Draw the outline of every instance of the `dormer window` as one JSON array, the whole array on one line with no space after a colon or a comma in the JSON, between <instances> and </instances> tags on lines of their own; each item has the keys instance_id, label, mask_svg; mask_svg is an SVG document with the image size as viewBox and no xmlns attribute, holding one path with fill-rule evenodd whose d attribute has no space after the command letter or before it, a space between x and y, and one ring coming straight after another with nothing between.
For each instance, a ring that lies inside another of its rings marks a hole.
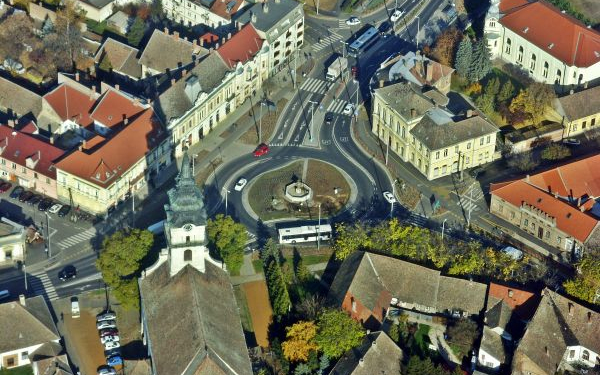
<instances>
[{"instance_id":1,"label":"dormer window","mask_svg":"<svg viewBox=\"0 0 600 375\"><path fill-rule=\"evenodd\" d=\"M530 27L526 27L523 29L523 33L526 34L528 32L529 28Z\"/></svg>"},{"instance_id":2,"label":"dormer window","mask_svg":"<svg viewBox=\"0 0 600 375\"><path fill-rule=\"evenodd\" d=\"M548 49L552 49L554 47L554 43L550 43L548 46Z\"/></svg>"}]
</instances>

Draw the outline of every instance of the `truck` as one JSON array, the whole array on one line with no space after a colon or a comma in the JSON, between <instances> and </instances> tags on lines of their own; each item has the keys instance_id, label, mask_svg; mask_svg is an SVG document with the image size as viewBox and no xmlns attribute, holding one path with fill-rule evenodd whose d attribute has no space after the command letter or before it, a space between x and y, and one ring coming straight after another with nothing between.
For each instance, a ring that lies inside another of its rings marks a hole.
<instances>
[{"instance_id":1,"label":"truck","mask_svg":"<svg viewBox=\"0 0 600 375\"><path fill-rule=\"evenodd\" d=\"M334 81L339 77L341 76L342 72L346 70L348 65L348 60L343 57L339 57L333 61L329 66L327 69L326 78L329 81Z\"/></svg>"}]
</instances>

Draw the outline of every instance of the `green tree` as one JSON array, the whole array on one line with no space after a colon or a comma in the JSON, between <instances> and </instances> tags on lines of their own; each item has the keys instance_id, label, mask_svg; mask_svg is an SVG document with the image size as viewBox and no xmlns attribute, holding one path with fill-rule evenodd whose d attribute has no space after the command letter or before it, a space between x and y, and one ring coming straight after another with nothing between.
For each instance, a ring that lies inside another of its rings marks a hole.
<instances>
[{"instance_id":1,"label":"green tree","mask_svg":"<svg viewBox=\"0 0 600 375\"><path fill-rule=\"evenodd\" d=\"M102 246L102 250L99 257L96 262L96 266L100 271L106 284L113 290L114 294L122 305L126 308L139 308L139 291L137 286L136 277L141 269L141 261L148 253L153 244L154 238L152 233L146 230L133 229L126 231L120 231L105 239Z\"/></svg>"},{"instance_id":2,"label":"green tree","mask_svg":"<svg viewBox=\"0 0 600 375\"><path fill-rule=\"evenodd\" d=\"M245 226L236 222L229 216L225 216L219 213L214 220L208 220L206 227L207 236L209 249L219 256L226 264L231 274L238 274L243 262L243 252L245 244L247 241L247 232Z\"/></svg>"},{"instance_id":3,"label":"green tree","mask_svg":"<svg viewBox=\"0 0 600 375\"><path fill-rule=\"evenodd\" d=\"M541 158L545 160L560 160L565 158L571 156L571 150L567 147L563 145L552 143L543 150L541 154Z\"/></svg>"},{"instance_id":4,"label":"green tree","mask_svg":"<svg viewBox=\"0 0 600 375\"><path fill-rule=\"evenodd\" d=\"M284 355L287 359L293 362L303 361L302 362L307 361L311 351L317 351L318 347L315 341L316 331L317 333L317 327L315 323L311 321L300 321L286 328L286 341L282 342L282 347Z\"/></svg>"},{"instance_id":5,"label":"green tree","mask_svg":"<svg viewBox=\"0 0 600 375\"><path fill-rule=\"evenodd\" d=\"M112 65L110 60L107 54L103 54L105 55L101 58L99 66L100 69L106 72L110 72L112 68Z\"/></svg>"},{"instance_id":6,"label":"green tree","mask_svg":"<svg viewBox=\"0 0 600 375\"><path fill-rule=\"evenodd\" d=\"M344 312L339 310L327 310L320 315L317 321L318 330L316 340L319 347L325 355L330 358L336 359L340 357L347 351L360 345L365 334L363 329L360 324Z\"/></svg>"},{"instance_id":7,"label":"green tree","mask_svg":"<svg viewBox=\"0 0 600 375\"><path fill-rule=\"evenodd\" d=\"M328 368L329 368L330 364L330 363L329 359L327 355L324 354L320 356L319 362L319 368L317 372L318 375L325 375Z\"/></svg>"},{"instance_id":8,"label":"green tree","mask_svg":"<svg viewBox=\"0 0 600 375\"><path fill-rule=\"evenodd\" d=\"M484 91L485 94L493 98L495 97L499 94L500 88L500 82L498 78L496 77L491 78L493 79L488 80L488 81L485 86Z\"/></svg>"},{"instance_id":9,"label":"green tree","mask_svg":"<svg viewBox=\"0 0 600 375\"><path fill-rule=\"evenodd\" d=\"M552 86L541 83L535 82L528 87L526 91L527 93L527 98L530 104L531 110L530 115L533 122L534 126L539 126L544 118L547 110L551 107L552 103L556 96Z\"/></svg>"},{"instance_id":10,"label":"green tree","mask_svg":"<svg viewBox=\"0 0 600 375\"><path fill-rule=\"evenodd\" d=\"M596 295L600 292L600 258L596 255L585 255L577 265L578 274L572 279L566 281L563 285L568 294L575 297L588 302L595 303L600 302L596 299Z\"/></svg>"},{"instance_id":11,"label":"green tree","mask_svg":"<svg viewBox=\"0 0 600 375\"><path fill-rule=\"evenodd\" d=\"M487 39L484 37L475 42L473 46L473 51L470 68L468 72L467 77L469 81L474 82L479 81L483 78L490 72L491 68L491 59L489 50L487 46Z\"/></svg>"},{"instance_id":12,"label":"green tree","mask_svg":"<svg viewBox=\"0 0 600 375\"><path fill-rule=\"evenodd\" d=\"M448 342L455 347L454 348L458 349L458 354L455 350L457 357L461 358L468 353L471 349L475 340L479 334L479 329L476 323L470 319L459 319L448 325L447 333L448 335Z\"/></svg>"},{"instance_id":13,"label":"green tree","mask_svg":"<svg viewBox=\"0 0 600 375\"><path fill-rule=\"evenodd\" d=\"M493 96L486 93L476 98L475 103L478 108L486 114L491 115L494 111L494 96Z\"/></svg>"},{"instance_id":14,"label":"green tree","mask_svg":"<svg viewBox=\"0 0 600 375\"><path fill-rule=\"evenodd\" d=\"M362 250L369 247L369 237L364 227L357 223L351 227L343 223L336 224L336 236L332 247L335 253L335 258L338 260L343 260L355 251Z\"/></svg>"},{"instance_id":15,"label":"green tree","mask_svg":"<svg viewBox=\"0 0 600 375\"><path fill-rule=\"evenodd\" d=\"M506 102L511 99L512 99L513 95L514 95L515 89L510 79L508 79L502 86L498 94L497 99L498 102Z\"/></svg>"},{"instance_id":16,"label":"green tree","mask_svg":"<svg viewBox=\"0 0 600 375\"><path fill-rule=\"evenodd\" d=\"M129 44L137 47L144 36L146 27L145 22L140 17L136 16L135 20L131 26L127 35L127 39Z\"/></svg>"},{"instance_id":17,"label":"green tree","mask_svg":"<svg viewBox=\"0 0 600 375\"><path fill-rule=\"evenodd\" d=\"M480 274L483 270L485 266L485 261L481 249L481 244L474 241L469 243L457 254L456 254L449 267L448 272L451 275L467 275Z\"/></svg>"},{"instance_id":18,"label":"green tree","mask_svg":"<svg viewBox=\"0 0 600 375\"><path fill-rule=\"evenodd\" d=\"M429 230L422 228L409 225L403 225L395 218L382 223L373 229L371 240L374 248L385 250L396 256L405 257L416 260L424 260L429 252L430 246L431 234Z\"/></svg>"},{"instance_id":19,"label":"green tree","mask_svg":"<svg viewBox=\"0 0 600 375\"><path fill-rule=\"evenodd\" d=\"M270 299L275 316L280 317L286 315L291 307L291 302L285 281L279 264L273 259L271 259L265 268L265 275Z\"/></svg>"},{"instance_id":20,"label":"green tree","mask_svg":"<svg viewBox=\"0 0 600 375\"><path fill-rule=\"evenodd\" d=\"M473 50L473 46L470 37L465 36L460 43L457 50L455 60L455 67L456 71L459 75L466 78L470 68L472 57Z\"/></svg>"},{"instance_id":21,"label":"green tree","mask_svg":"<svg viewBox=\"0 0 600 375\"><path fill-rule=\"evenodd\" d=\"M294 371L294 375L311 375L312 373L312 371L309 365L305 363L301 363L297 365Z\"/></svg>"},{"instance_id":22,"label":"green tree","mask_svg":"<svg viewBox=\"0 0 600 375\"><path fill-rule=\"evenodd\" d=\"M418 356L414 355L409 358L409 360L406 369L406 375L440 375L444 373L441 369L434 364L429 357L422 359Z\"/></svg>"}]
</instances>

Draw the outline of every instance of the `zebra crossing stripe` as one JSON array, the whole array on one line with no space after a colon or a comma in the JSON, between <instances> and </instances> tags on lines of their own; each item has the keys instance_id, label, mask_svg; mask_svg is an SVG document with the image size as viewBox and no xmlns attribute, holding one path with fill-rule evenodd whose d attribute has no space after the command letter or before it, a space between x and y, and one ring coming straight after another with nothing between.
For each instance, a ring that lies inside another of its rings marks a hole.
<instances>
[{"instance_id":1,"label":"zebra crossing stripe","mask_svg":"<svg viewBox=\"0 0 600 375\"><path fill-rule=\"evenodd\" d=\"M338 34L333 34L329 36L321 40L322 41L314 45L313 46L313 50L317 52L329 46L342 38Z\"/></svg>"},{"instance_id":2,"label":"zebra crossing stripe","mask_svg":"<svg viewBox=\"0 0 600 375\"><path fill-rule=\"evenodd\" d=\"M63 249L73 246L77 244L88 240L92 238L96 235L96 230L92 227L81 233L74 235L59 242L56 245Z\"/></svg>"},{"instance_id":3,"label":"zebra crossing stripe","mask_svg":"<svg viewBox=\"0 0 600 375\"><path fill-rule=\"evenodd\" d=\"M58 299L58 295L54 286L49 278L48 279L47 273L43 273L35 274L31 274L32 277L28 278L29 283L32 288L37 295L46 295L49 300L52 301Z\"/></svg>"},{"instance_id":4,"label":"zebra crossing stripe","mask_svg":"<svg viewBox=\"0 0 600 375\"><path fill-rule=\"evenodd\" d=\"M300 89L304 91L306 91L318 93L325 93L327 89L327 82L314 78L309 78L301 85Z\"/></svg>"},{"instance_id":5,"label":"zebra crossing stripe","mask_svg":"<svg viewBox=\"0 0 600 375\"><path fill-rule=\"evenodd\" d=\"M346 101L339 99L337 99L330 103L328 107L327 111L340 114L342 113L343 109L347 103Z\"/></svg>"}]
</instances>

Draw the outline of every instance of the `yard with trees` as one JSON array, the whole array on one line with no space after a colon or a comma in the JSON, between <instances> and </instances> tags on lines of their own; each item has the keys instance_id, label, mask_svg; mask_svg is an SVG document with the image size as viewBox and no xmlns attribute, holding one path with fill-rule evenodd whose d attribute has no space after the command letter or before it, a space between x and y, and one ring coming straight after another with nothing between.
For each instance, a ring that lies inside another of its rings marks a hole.
<instances>
[{"instance_id":1,"label":"yard with trees","mask_svg":"<svg viewBox=\"0 0 600 375\"><path fill-rule=\"evenodd\" d=\"M238 275L243 262L243 253L245 245L247 241L247 232L245 226L234 221L230 216L226 216L219 214L213 219L207 220L206 230L209 250L218 258L224 261L230 273L233 275Z\"/></svg>"}]
</instances>

